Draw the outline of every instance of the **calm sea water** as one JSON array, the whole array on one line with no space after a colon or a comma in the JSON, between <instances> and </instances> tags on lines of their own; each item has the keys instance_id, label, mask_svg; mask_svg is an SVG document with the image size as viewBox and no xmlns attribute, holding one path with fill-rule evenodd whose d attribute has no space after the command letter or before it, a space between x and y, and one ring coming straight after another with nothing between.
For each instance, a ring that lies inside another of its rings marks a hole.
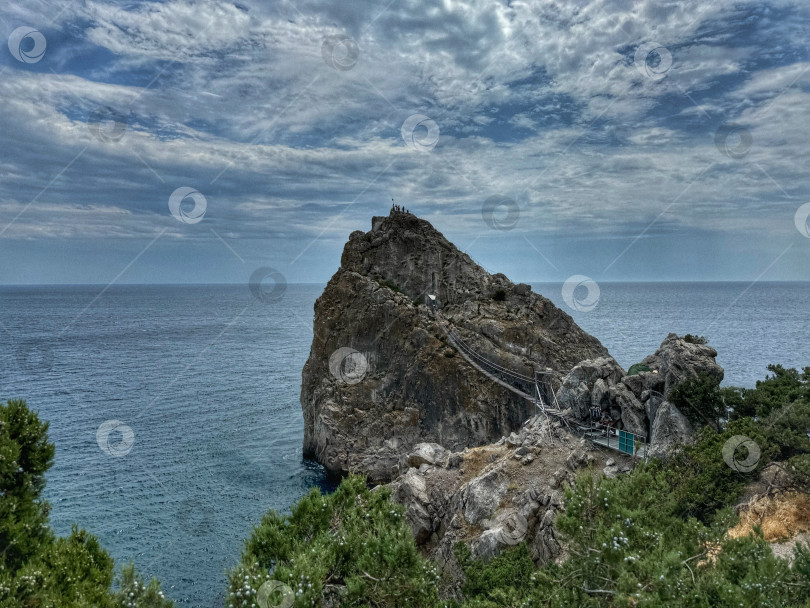
<instances>
[{"instance_id":1,"label":"calm sea water","mask_svg":"<svg viewBox=\"0 0 810 608\"><path fill-rule=\"evenodd\" d=\"M284 511L312 486L332 489L320 466L302 459L303 422L299 402L301 370L309 352L312 333L312 306L323 286L290 285L280 302L259 303L244 286L116 286L99 296L100 287L0 287L0 294L0 399L22 397L50 423L50 438L56 445L56 461L48 476L47 498L53 504L52 521L57 533L66 534L74 522L96 534L119 563L132 560L143 574L160 577L167 595L183 606L222 606L226 587L225 570L237 563L243 540L268 508ZM810 365L810 343L807 328L810 284L758 283L743 294L747 284L646 284L602 284L599 304L590 312L570 311L562 301L560 285L538 284L533 287L567 310L588 331L597 336L625 368L653 352L669 331L705 334L720 353L718 360L726 369L727 383L752 386L772 361L791 366ZM96 431L107 420L117 420L133 430L131 437L115 430L103 444L111 453L132 446L125 456L115 457L100 449Z\"/></svg>"}]
</instances>

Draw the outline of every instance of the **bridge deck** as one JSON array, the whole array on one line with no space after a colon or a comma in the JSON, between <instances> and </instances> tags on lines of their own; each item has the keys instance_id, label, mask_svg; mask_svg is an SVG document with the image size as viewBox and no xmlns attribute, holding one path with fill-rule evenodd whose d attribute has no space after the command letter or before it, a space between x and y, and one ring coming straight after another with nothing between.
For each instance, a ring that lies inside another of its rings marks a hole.
<instances>
[{"instance_id":1,"label":"bridge deck","mask_svg":"<svg viewBox=\"0 0 810 608\"><path fill-rule=\"evenodd\" d=\"M597 434L585 433L585 437L593 443L615 450L628 455L627 452L621 449L618 436L610 436L606 437L602 434ZM635 456L639 458L645 458L646 449L646 445L639 445L635 451Z\"/></svg>"}]
</instances>

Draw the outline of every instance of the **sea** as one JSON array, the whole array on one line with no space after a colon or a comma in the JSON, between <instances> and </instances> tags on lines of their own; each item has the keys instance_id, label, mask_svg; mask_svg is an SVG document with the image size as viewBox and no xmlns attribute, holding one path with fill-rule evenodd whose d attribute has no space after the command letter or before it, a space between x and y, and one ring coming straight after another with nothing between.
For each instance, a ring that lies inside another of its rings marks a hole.
<instances>
[{"instance_id":1,"label":"sea","mask_svg":"<svg viewBox=\"0 0 810 608\"><path fill-rule=\"evenodd\" d=\"M55 464L48 473L45 497L52 504L51 523L58 534L66 535L74 524L96 534L119 565L132 561L144 576L160 578L164 592L180 606L223 607L227 588L226 571L238 563L244 541L269 509L285 512L312 487L331 492L336 482L317 464L302 457L303 421L299 400L301 373L311 345L313 305L324 285L292 284L272 298L257 299L244 285L0 286L0 399L22 398L50 424L49 437L56 447ZM810 366L809 314L810 283L603 283L596 294L564 298L562 284L532 284L532 288L568 312L587 331L598 338L625 369L652 353L669 332L706 335L726 372L724 384L751 387L766 375L770 362L792 367Z\"/></svg>"}]
</instances>

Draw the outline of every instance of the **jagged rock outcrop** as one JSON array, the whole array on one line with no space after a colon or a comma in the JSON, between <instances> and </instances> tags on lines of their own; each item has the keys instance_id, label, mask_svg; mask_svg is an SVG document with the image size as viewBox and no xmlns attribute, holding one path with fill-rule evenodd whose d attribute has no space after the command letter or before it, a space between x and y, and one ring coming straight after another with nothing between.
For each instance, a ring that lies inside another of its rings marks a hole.
<instances>
[{"instance_id":1,"label":"jagged rock outcrop","mask_svg":"<svg viewBox=\"0 0 810 608\"><path fill-rule=\"evenodd\" d=\"M699 344L688 342L674 333L670 333L655 353L645 358L641 363L657 371L664 384L662 391L665 395L680 382L684 380L702 373L715 377L718 381L722 381L724 374L723 368L716 363L715 359L718 353L714 348L705 344Z\"/></svg>"},{"instance_id":2,"label":"jagged rock outcrop","mask_svg":"<svg viewBox=\"0 0 810 608\"><path fill-rule=\"evenodd\" d=\"M525 541L536 563L541 564L560 558L564 552L554 528L557 515L563 508L564 486L572 482L576 471L584 467L592 467L612 477L630 471L633 462L630 457L603 450L591 443L571 435L561 423L538 416L530 419L520 429L492 445L467 449L438 460L436 465L423 464L410 468L388 486L394 498L406 507L406 516L418 542L442 570L442 596L457 597L457 586L462 580L453 548L459 542L467 543L475 557L488 560L509 547ZM418 463L423 453L433 451L434 447L419 444L404 458Z\"/></svg>"},{"instance_id":3,"label":"jagged rock outcrop","mask_svg":"<svg viewBox=\"0 0 810 608\"><path fill-rule=\"evenodd\" d=\"M678 383L701 374L707 374L721 381L725 370L715 362L717 351L708 345L689 342L675 334L669 334L654 354L647 357L642 362L647 369L629 376L611 357L581 361L564 379L556 396L561 407L568 408L572 414L583 421L591 417L591 408L596 407L612 421L614 426L647 438L650 445L649 455L663 456L673 444L688 442L695 432L685 417L673 404L666 401L666 396Z\"/></svg>"},{"instance_id":4,"label":"jagged rock outcrop","mask_svg":"<svg viewBox=\"0 0 810 608\"><path fill-rule=\"evenodd\" d=\"M654 419L652 427L649 456L655 457L665 456L674 445L688 442L694 435L693 427L685 416L672 404L667 401L663 401L657 410L657 414Z\"/></svg>"},{"instance_id":5,"label":"jagged rock outcrop","mask_svg":"<svg viewBox=\"0 0 810 608\"><path fill-rule=\"evenodd\" d=\"M531 376L534 370L547 370L552 386L580 361L609 356L605 348L546 298L532 292L528 285L512 284L504 275L490 275L451 243L429 223L410 214L394 213L373 219L371 232L353 231L343 253L341 265L315 304L314 333L310 356L303 370L301 400L305 425L304 452L332 470L364 472L374 481L388 480L400 470L400 457L418 443L434 442L455 453L463 448L486 444L519 428L534 412L532 404L475 369L452 345L446 334L447 326L491 361ZM433 306L441 311L441 325L433 311Z\"/></svg>"}]
</instances>

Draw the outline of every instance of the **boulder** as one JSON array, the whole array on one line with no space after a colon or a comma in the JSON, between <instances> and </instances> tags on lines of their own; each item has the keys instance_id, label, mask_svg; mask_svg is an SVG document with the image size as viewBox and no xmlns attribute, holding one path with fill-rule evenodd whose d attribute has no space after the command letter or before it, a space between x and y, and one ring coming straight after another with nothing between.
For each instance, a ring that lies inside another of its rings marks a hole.
<instances>
[{"instance_id":1,"label":"boulder","mask_svg":"<svg viewBox=\"0 0 810 608\"><path fill-rule=\"evenodd\" d=\"M515 295L523 297L529 295L531 292L531 286L527 284L523 283L519 283L515 285L514 290Z\"/></svg>"},{"instance_id":2,"label":"boulder","mask_svg":"<svg viewBox=\"0 0 810 608\"><path fill-rule=\"evenodd\" d=\"M609 407L610 401L610 394L608 385L604 378L600 378L596 380L591 391L591 405L603 409Z\"/></svg>"},{"instance_id":3,"label":"boulder","mask_svg":"<svg viewBox=\"0 0 810 608\"><path fill-rule=\"evenodd\" d=\"M668 395L670 390L679 383L700 373L706 373L721 382L724 376L724 369L715 362L717 351L710 346L703 344L694 344L686 341L672 332L666 338L655 353L645 358L642 362L658 374L663 380L663 394Z\"/></svg>"},{"instance_id":4,"label":"boulder","mask_svg":"<svg viewBox=\"0 0 810 608\"><path fill-rule=\"evenodd\" d=\"M647 419L649 422L651 428L654 423L660 405L664 402L664 398L658 393L654 393L650 391L645 391L647 394L647 398L644 402L645 411Z\"/></svg>"},{"instance_id":5,"label":"boulder","mask_svg":"<svg viewBox=\"0 0 810 608\"><path fill-rule=\"evenodd\" d=\"M449 457L450 453L440 445L435 443L418 443L406 457L406 463L408 467L419 467L424 464L443 467L448 465Z\"/></svg>"},{"instance_id":6,"label":"boulder","mask_svg":"<svg viewBox=\"0 0 810 608\"><path fill-rule=\"evenodd\" d=\"M498 506L509 485L509 479L500 469L495 469L470 481L462 490L461 495L464 506L464 517L469 524L479 524L490 517Z\"/></svg>"},{"instance_id":7,"label":"boulder","mask_svg":"<svg viewBox=\"0 0 810 608\"><path fill-rule=\"evenodd\" d=\"M591 394L588 386L584 381L574 385L574 379L567 379L563 384L557 395L557 399L562 409L570 409L572 413L580 419L584 419L587 415L591 401Z\"/></svg>"},{"instance_id":8,"label":"boulder","mask_svg":"<svg viewBox=\"0 0 810 608\"><path fill-rule=\"evenodd\" d=\"M647 456L660 457L666 456L668 451L676 444L690 442L694 436L694 430L688 420L674 405L667 401L663 401L658 408L652 428L651 437Z\"/></svg>"},{"instance_id":9,"label":"boulder","mask_svg":"<svg viewBox=\"0 0 810 608\"><path fill-rule=\"evenodd\" d=\"M430 501L427 494L425 479L417 470L412 469L399 479L393 490L393 498L406 507L406 517L413 531L417 543L421 544L429 539L435 527L429 512Z\"/></svg>"}]
</instances>

